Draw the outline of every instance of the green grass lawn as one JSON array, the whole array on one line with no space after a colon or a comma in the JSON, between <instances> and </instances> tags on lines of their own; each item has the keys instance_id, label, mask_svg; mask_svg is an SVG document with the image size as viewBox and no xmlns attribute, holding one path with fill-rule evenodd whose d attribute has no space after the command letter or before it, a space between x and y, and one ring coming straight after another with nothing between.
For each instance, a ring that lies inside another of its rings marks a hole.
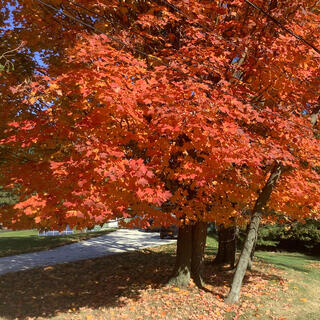
<instances>
[{"instance_id":1,"label":"green grass lawn","mask_svg":"<svg viewBox=\"0 0 320 320\"><path fill-rule=\"evenodd\" d=\"M264 311L269 310L271 315L276 315L277 319L316 320L320 319L320 257L314 257L298 253L276 252L263 252L261 251L256 254L258 261L263 261L281 270L282 275L286 282L285 290L279 291L275 298L271 296L265 299L265 306L261 310L261 318L262 320Z\"/></svg>"},{"instance_id":2,"label":"green grass lawn","mask_svg":"<svg viewBox=\"0 0 320 320\"><path fill-rule=\"evenodd\" d=\"M104 257L23 271L0 276L0 320L18 319L91 320L155 319L178 320L232 320L236 319L311 320L319 319L320 309L319 293L320 283L320 260L316 258L294 253L286 253L258 252L252 271L248 272L244 280L240 303L234 306L225 305L223 299L227 295L232 278L232 271L218 269L211 264L217 249L217 242L212 238L208 238L205 256L204 278L206 285L204 290L197 289L191 282L189 287L184 289L165 286L175 264L175 244Z\"/></svg>"},{"instance_id":3,"label":"green grass lawn","mask_svg":"<svg viewBox=\"0 0 320 320\"><path fill-rule=\"evenodd\" d=\"M77 233L66 235L39 237L37 230L12 231L6 232L0 232L0 256L1 257L31 252L46 250L58 247L64 245L88 239L109 233L113 231L113 229L109 229L111 230L106 230L93 232L83 233Z\"/></svg>"}]
</instances>

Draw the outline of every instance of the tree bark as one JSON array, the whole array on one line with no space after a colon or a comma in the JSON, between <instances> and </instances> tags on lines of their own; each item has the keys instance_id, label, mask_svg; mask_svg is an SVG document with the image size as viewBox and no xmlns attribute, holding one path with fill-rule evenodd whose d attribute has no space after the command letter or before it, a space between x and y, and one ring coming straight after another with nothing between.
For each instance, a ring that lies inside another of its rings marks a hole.
<instances>
[{"instance_id":1,"label":"tree bark","mask_svg":"<svg viewBox=\"0 0 320 320\"><path fill-rule=\"evenodd\" d=\"M180 228L179 227L179 231L177 243L176 264L173 274L169 282L170 285L174 285L180 287L188 286L191 278L193 279L197 286L201 287L203 285L203 281L201 275L202 266L204 249L206 243L207 223L203 222L198 222L193 225L186 225Z\"/></svg>"},{"instance_id":2,"label":"tree bark","mask_svg":"<svg viewBox=\"0 0 320 320\"><path fill-rule=\"evenodd\" d=\"M248 270L250 270L251 272L252 268L253 262L255 251L256 246L257 242L257 238L258 234L257 233L254 241L253 246L253 247L251 251L250 257L248 263Z\"/></svg>"},{"instance_id":3,"label":"tree bark","mask_svg":"<svg viewBox=\"0 0 320 320\"><path fill-rule=\"evenodd\" d=\"M191 275L191 270L192 248L192 225L186 225L179 228L177 243L176 260L176 265L172 276L170 280L169 279L169 284L174 285L178 287L183 287L188 285L190 281Z\"/></svg>"},{"instance_id":4,"label":"tree bark","mask_svg":"<svg viewBox=\"0 0 320 320\"><path fill-rule=\"evenodd\" d=\"M240 292L244 276L249 262L250 256L252 252L254 243L257 236L258 229L262 214L268 201L276 183L281 176L282 168L280 164L276 164L271 172L271 174L266 184L263 188L256 202L252 213L249 231L247 234L243 249L234 275L232 285L228 296L225 301L227 303L232 304L238 301L240 297Z\"/></svg>"},{"instance_id":5,"label":"tree bark","mask_svg":"<svg viewBox=\"0 0 320 320\"><path fill-rule=\"evenodd\" d=\"M191 276L195 283L198 287L203 287L204 283L201 275L202 271L203 257L206 241L207 231L207 223L205 222L197 222L196 224L192 226L192 238L193 236L192 243L192 248L191 271Z\"/></svg>"},{"instance_id":6,"label":"tree bark","mask_svg":"<svg viewBox=\"0 0 320 320\"><path fill-rule=\"evenodd\" d=\"M236 226L232 226L225 228L223 224L219 228L218 252L213 262L214 265L220 265L229 264L232 269L234 268L235 260L236 256L237 238L237 228Z\"/></svg>"},{"instance_id":7,"label":"tree bark","mask_svg":"<svg viewBox=\"0 0 320 320\"><path fill-rule=\"evenodd\" d=\"M221 265L225 263L226 257L226 248L225 243L226 237L224 225L223 224L218 227L218 251L216 256L212 263L215 265Z\"/></svg>"},{"instance_id":8,"label":"tree bark","mask_svg":"<svg viewBox=\"0 0 320 320\"><path fill-rule=\"evenodd\" d=\"M256 246L257 240L257 236L259 235L257 235L254 241L253 247L252 249L248 263L248 265L247 269L250 271L252 270L253 260ZM250 223L248 223L247 226L246 230L246 234L248 234L250 227Z\"/></svg>"}]
</instances>

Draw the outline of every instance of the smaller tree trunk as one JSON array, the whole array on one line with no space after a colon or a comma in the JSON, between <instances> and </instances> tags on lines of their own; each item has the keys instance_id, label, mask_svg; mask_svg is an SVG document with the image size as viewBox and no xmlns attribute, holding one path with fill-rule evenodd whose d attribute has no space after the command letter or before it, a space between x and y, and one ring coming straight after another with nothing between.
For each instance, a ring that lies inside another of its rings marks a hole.
<instances>
[{"instance_id":1,"label":"smaller tree trunk","mask_svg":"<svg viewBox=\"0 0 320 320\"><path fill-rule=\"evenodd\" d=\"M251 272L252 268L253 262L255 251L256 246L257 242L257 235L258 237L257 233L254 241L252 250L250 256L248 263L248 270L250 270Z\"/></svg>"},{"instance_id":2,"label":"smaller tree trunk","mask_svg":"<svg viewBox=\"0 0 320 320\"><path fill-rule=\"evenodd\" d=\"M237 240L237 228L236 226L232 226L225 228L223 224L219 228L219 233L218 252L215 259L214 258L213 264L218 265L220 265L229 264L232 269L234 268L235 260L236 256Z\"/></svg>"},{"instance_id":3,"label":"smaller tree trunk","mask_svg":"<svg viewBox=\"0 0 320 320\"><path fill-rule=\"evenodd\" d=\"M236 271L234 275L232 285L228 296L225 302L231 304L232 304L238 301L240 297L240 292L244 276L249 262L250 256L252 252L254 243L257 236L258 229L262 214L267 203L269 199L273 189L281 174L281 168L282 168L280 164L276 164L273 169L269 178L266 184L262 190L256 202L253 210L249 229L239 261L237 265Z\"/></svg>"},{"instance_id":4,"label":"smaller tree trunk","mask_svg":"<svg viewBox=\"0 0 320 320\"><path fill-rule=\"evenodd\" d=\"M255 237L255 233L259 225L261 217L259 213L257 213L252 216L252 220L251 220L249 233L247 235L243 249L238 262L235 274L233 278L232 286L228 296L226 302L231 304L236 302L239 298L243 279L249 262L252 249Z\"/></svg>"},{"instance_id":5,"label":"smaller tree trunk","mask_svg":"<svg viewBox=\"0 0 320 320\"><path fill-rule=\"evenodd\" d=\"M225 233L225 229L223 224L221 224L218 228L218 251L216 256L212 263L215 265L221 265L225 263L226 257L226 247L225 242L226 238Z\"/></svg>"}]
</instances>

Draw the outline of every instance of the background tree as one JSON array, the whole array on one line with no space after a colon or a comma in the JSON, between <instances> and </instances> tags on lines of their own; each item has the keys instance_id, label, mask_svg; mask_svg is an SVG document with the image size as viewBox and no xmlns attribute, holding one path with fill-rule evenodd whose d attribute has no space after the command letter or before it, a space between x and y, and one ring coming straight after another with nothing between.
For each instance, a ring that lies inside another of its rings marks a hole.
<instances>
[{"instance_id":1,"label":"background tree","mask_svg":"<svg viewBox=\"0 0 320 320\"><path fill-rule=\"evenodd\" d=\"M221 224L218 229L218 251L216 256L212 263L215 265L229 265L232 270L235 265L236 260L237 242L238 233L237 231L238 227L234 221L233 224L229 225Z\"/></svg>"}]
</instances>

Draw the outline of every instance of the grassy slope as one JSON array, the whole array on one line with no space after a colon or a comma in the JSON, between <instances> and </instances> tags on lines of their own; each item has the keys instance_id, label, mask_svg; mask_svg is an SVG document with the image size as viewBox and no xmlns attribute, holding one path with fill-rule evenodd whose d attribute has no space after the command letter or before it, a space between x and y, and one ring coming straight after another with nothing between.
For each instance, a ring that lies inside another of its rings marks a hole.
<instances>
[{"instance_id":1,"label":"grassy slope","mask_svg":"<svg viewBox=\"0 0 320 320\"><path fill-rule=\"evenodd\" d=\"M216 240L209 238L206 250L206 265L204 277L207 284L205 290L200 290L191 284L189 288L182 289L165 286L174 264L175 245L147 249L89 260L42 268L0 276L0 319L22 319L33 318L63 320L71 319L80 320L106 319L110 320L135 319L197 320L201 319L214 320L244 319L311 320L319 319L320 309L319 297L320 261L300 254L274 253L257 252L258 259L254 264L254 270L245 277L241 300L238 305L231 307L224 304L223 299L228 292L233 272L214 268L211 264L216 248ZM270 262L265 264L261 259Z\"/></svg>"},{"instance_id":2,"label":"grassy slope","mask_svg":"<svg viewBox=\"0 0 320 320\"><path fill-rule=\"evenodd\" d=\"M82 233L78 233L66 235L55 236L39 237L37 230L25 230L23 231L4 232L0 233L0 257L8 256L13 255L24 253L46 250L72 243L106 234L114 230L107 230L94 232Z\"/></svg>"},{"instance_id":3,"label":"grassy slope","mask_svg":"<svg viewBox=\"0 0 320 320\"><path fill-rule=\"evenodd\" d=\"M265 299L265 308L261 310L261 315L263 315L264 310L270 310L271 314L274 313L279 318L286 319L309 320L316 320L320 319L320 297L319 293L320 287L320 258L308 256L299 253L273 252L257 252L257 258L273 265L281 270L288 283L287 290L284 290L278 293L276 298L271 296Z\"/></svg>"}]
</instances>

